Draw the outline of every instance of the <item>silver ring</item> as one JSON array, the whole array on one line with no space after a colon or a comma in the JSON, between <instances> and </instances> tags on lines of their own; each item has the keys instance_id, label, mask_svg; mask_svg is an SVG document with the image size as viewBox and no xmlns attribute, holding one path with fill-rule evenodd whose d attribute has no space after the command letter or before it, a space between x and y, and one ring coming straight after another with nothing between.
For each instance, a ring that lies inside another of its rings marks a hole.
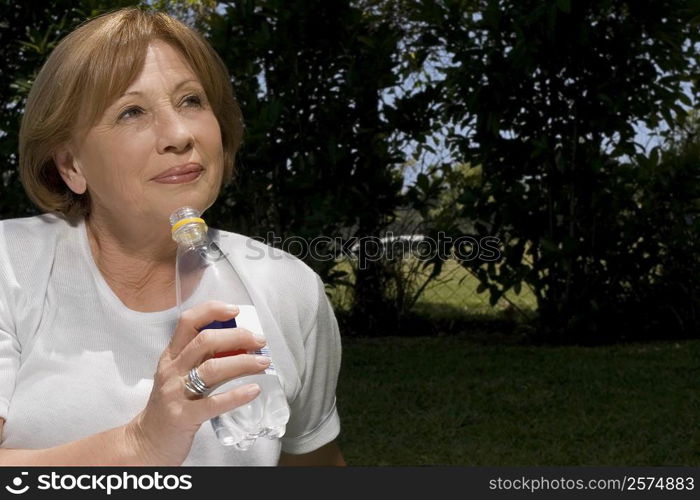
<instances>
[{"instance_id":1,"label":"silver ring","mask_svg":"<svg viewBox=\"0 0 700 500\"><path fill-rule=\"evenodd\" d=\"M185 384L186 389L187 389L194 394L198 395L202 395L210 389L202 380L197 370L197 367L193 367L189 372Z\"/></svg>"}]
</instances>

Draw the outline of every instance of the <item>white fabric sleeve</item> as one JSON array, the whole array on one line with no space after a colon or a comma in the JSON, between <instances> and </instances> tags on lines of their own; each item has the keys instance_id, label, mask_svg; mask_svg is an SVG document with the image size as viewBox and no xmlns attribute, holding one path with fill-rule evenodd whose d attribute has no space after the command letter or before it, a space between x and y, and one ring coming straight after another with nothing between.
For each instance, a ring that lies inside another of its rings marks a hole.
<instances>
[{"instance_id":1,"label":"white fabric sleeve","mask_svg":"<svg viewBox=\"0 0 700 500\"><path fill-rule=\"evenodd\" d=\"M320 277L316 274L317 304L315 315L304 333L305 362L303 371L300 375L301 388L296 398L290 404L291 415L285 435L282 439L282 451L292 454L301 454L311 452L336 438L340 431L340 422L336 406L336 388L341 360L341 340L337 321Z\"/></svg>"},{"instance_id":2,"label":"white fabric sleeve","mask_svg":"<svg viewBox=\"0 0 700 500\"><path fill-rule=\"evenodd\" d=\"M14 391L16 377L20 361L20 345L15 330L15 322L13 312L13 302L11 294L12 290L17 290L18 285L14 276L9 267L9 258L6 248L5 238L2 225L0 223L0 418L6 419L9 407L9 403Z\"/></svg>"}]
</instances>

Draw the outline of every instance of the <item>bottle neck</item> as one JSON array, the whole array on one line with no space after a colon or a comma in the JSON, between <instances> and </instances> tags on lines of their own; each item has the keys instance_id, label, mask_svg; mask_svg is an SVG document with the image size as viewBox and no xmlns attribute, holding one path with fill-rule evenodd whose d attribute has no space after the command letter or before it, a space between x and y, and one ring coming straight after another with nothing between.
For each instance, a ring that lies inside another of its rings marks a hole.
<instances>
[{"instance_id":1,"label":"bottle neck","mask_svg":"<svg viewBox=\"0 0 700 500\"><path fill-rule=\"evenodd\" d=\"M194 247L205 245L208 241L207 226L201 222L189 222L177 228L173 233L173 239L177 242L179 246Z\"/></svg>"}]
</instances>

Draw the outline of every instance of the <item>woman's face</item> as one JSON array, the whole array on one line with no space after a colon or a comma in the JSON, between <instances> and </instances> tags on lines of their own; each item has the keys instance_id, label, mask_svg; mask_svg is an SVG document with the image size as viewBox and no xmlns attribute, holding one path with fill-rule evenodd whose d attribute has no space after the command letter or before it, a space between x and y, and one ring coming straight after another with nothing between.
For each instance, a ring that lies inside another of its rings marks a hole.
<instances>
[{"instance_id":1,"label":"woman's face","mask_svg":"<svg viewBox=\"0 0 700 500\"><path fill-rule=\"evenodd\" d=\"M55 156L63 179L74 192L81 194L86 190L90 193L92 215L108 219L127 216L142 220L157 220L167 224L170 213L181 206L189 205L204 210L212 204L218 195L223 173L223 151L220 128L200 82L179 52L163 41L155 41L149 46L142 72L121 97L108 108L98 122L81 137L77 137L63 152Z\"/></svg>"}]
</instances>

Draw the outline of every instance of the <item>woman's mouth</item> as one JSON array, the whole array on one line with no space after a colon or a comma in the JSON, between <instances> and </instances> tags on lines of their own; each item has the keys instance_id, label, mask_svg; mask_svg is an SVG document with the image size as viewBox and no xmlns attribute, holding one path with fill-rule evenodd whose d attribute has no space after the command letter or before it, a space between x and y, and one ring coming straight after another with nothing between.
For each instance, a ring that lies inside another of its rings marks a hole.
<instances>
[{"instance_id":1,"label":"woman's mouth","mask_svg":"<svg viewBox=\"0 0 700 500\"><path fill-rule=\"evenodd\" d=\"M155 177L152 180L159 183L170 184L178 184L190 182L196 180L202 173L204 169L201 165L194 163L177 166L169 169Z\"/></svg>"}]
</instances>

